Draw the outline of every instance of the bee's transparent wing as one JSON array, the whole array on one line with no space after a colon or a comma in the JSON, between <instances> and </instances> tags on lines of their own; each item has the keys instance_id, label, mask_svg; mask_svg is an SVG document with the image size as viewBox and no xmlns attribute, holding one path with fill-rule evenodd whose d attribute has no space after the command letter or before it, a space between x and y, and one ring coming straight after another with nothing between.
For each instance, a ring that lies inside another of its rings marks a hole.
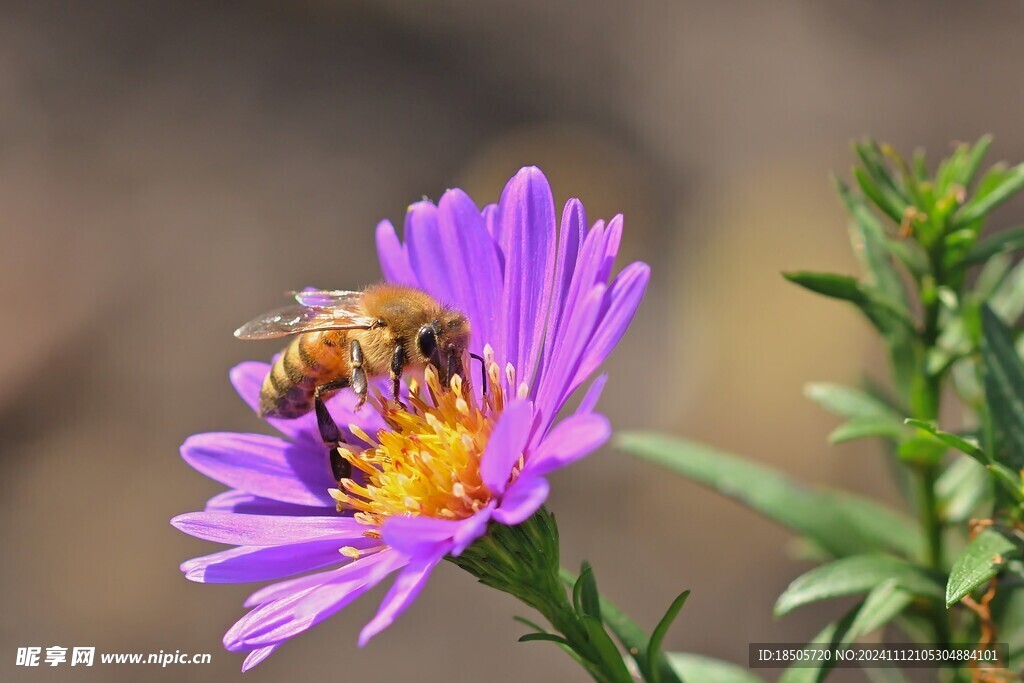
<instances>
[{"instance_id":1,"label":"bee's transparent wing","mask_svg":"<svg viewBox=\"0 0 1024 683\"><path fill-rule=\"evenodd\" d=\"M234 333L237 338L249 340L271 339L306 332L326 330L357 329L369 329L375 321L366 315L355 305L358 299L349 302L346 307L329 308L324 305L313 306L298 304L287 306L264 314L244 324ZM296 295L312 295L321 293L303 292ZM344 294L359 294L347 292Z\"/></svg>"},{"instance_id":2,"label":"bee's transparent wing","mask_svg":"<svg viewBox=\"0 0 1024 683\"><path fill-rule=\"evenodd\" d=\"M363 293L358 291L308 289L291 293L300 305L311 308L324 309L357 309Z\"/></svg>"}]
</instances>

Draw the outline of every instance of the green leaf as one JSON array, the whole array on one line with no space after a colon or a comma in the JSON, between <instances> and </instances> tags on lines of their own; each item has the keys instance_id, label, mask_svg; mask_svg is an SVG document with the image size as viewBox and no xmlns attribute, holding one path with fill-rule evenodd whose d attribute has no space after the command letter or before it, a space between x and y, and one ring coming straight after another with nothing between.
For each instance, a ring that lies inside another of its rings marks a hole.
<instances>
[{"instance_id":1,"label":"green leaf","mask_svg":"<svg viewBox=\"0 0 1024 683\"><path fill-rule=\"evenodd\" d=\"M816 601L868 592L881 583L892 580L898 588L913 595L941 599L942 588L927 571L901 559L884 555L860 555L840 559L814 569L795 579L777 600L774 611L777 616L782 616L799 607Z\"/></svg>"},{"instance_id":2,"label":"green leaf","mask_svg":"<svg viewBox=\"0 0 1024 683\"><path fill-rule=\"evenodd\" d=\"M993 463L986 467L992 474L995 479L1010 495L1015 500L1020 503L1024 503L1024 483L1021 476L1000 463Z\"/></svg>"},{"instance_id":3,"label":"green leaf","mask_svg":"<svg viewBox=\"0 0 1024 683\"><path fill-rule=\"evenodd\" d=\"M903 306L885 297L873 288L861 284L856 278L835 274L804 271L782 273L785 278L813 292L851 303L861 310L881 333L889 335L899 332L912 331L914 325L909 313Z\"/></svg>"},{"instance_id":4,"label":"green leaf","mask_svg":"<svg viewBox=\"0 0 1024 683\"><path fill-rule=\"evenodd\" d=\"M1009 170L999 184L986 194L979 196L977 195L961 207L953 216L954 226L963 226L971 223L983 217L1009 198L1024 186L1024 165L1019 165Z\"/></svg>"},{"instance_id":5,"label":"green leaf","mask_svg":"<svg viewBox=\"0 0 1024 683\"><path fill-rule=\"evenodd\" d=\"M905 420L906 424L924 430L945 444L952 447L973 458L983 465L987 465L991 460L985 452L975 443L957 435L942 431L933 423L912 418Z\"/></svg>"},{"instance_id":6,"label":"green leaf","mask_svg":"<svg viewBox=\"0 0 1024 683\"><path fill-rule=\"evenodd\" d=\"M931 265L924 249L915 241L903 241L889 238L885 240L884 245L885 249L901 262L911 274L920 279L931 272Z\"/></svg>"},{"instance_id":7,"label":"green leaf","mask_svg":"<svg viewBox=\"0 0 1024 683\"><path fill-rule=\"evenodd\" d=\"M991 145L992 139L992 135L984 135L978 141L970 150L966 157L962 166L962 170L956 179L957 183L966 188L972 183L977 174L983 159Z\"/></svg>"},{"instance_id":8,"label":"green leaf","mask_svg":"<svg viewBox=\"0 0 1024 683\"><path fill-rule=\"evenodd\" d=\"M647 658L657 658L661 656L662 652L662 644L667 633L672 624L688 598L690 594L689 590L681 593L670 605L668 609L653 631L648 645L647 654ZM651 671L653 683L660 683L660 673L656 668Z\"/></svg>"},{"instance_id":9,"label":"green leaf","mask_svg":"<svg viewBox=\"0 0 1024 683\"><path fill-rule=\"evenodd\" d=\"M1012 326L1024 313L1024 261L1020 261L1013 269L1004 280L999 288L992 296L989 303L992 308L1007 325Z\"/></svg>"},{"instance_id":10,"label":"green leaf","mask_svg":"<svg viewBox=\"0 0 1024 683\"><path fill-rule=\"evenodd\" d=\"M1020 554L1020 547L993 529L986 529L979 534L956 560L950 573L945 596L947 609L958 602L973 590L992 579L1001 569L1007 559Z\"/></svg>"},{"instance_id":11,"label":"green leaf","mask_svg":"<svg viewBox=\"0 0 1024 683\"><path fill-rule=\"evenodd\" d=\"M666 654L672 667L685 679L701 683L764 683L763 679L744 668L735 664L703 656L687 653L674 652Z\"/></svg>"},{"instance_id":12,"label":"green leaf","mask_svg":"<svg viewBox=\"0 0 1024 683\"><path fill-rule=\"evenodd\" d=\"M868 393L858 389L843 385L821 382L823 383L810 383L805 386L804 392L807 397L830 412L850 419L865 418L877 418L901 421L902 416L883 401Z\"/></svg>"},{"instance_id":13,"label":"green leaf","mask_svg":"<svg viewBox=\"0 0 1024 683\"><path fill-rule=\"evenodd\" d=\"M591 645L597 652L603 663L601 670L612 674L611 682L631 683L633 679L627 668L622 655L611 638L605 630L603 622L596 618L588 615L581 615L581 620L585 628Z\"/></svg>"},{"instance_id":14,"label":"green leaf","mask_svg":"<svg viewBox=\"0 0 1024 683\"><path fill-rule=\"evenodd\" d=\"M975 516L982 503L991 496L992 489L990 475L986 468L970 457L956 457L940 476L936 482L935 489L940 508L940 517L950 523L962 523Z\"/></svg>"},{"instance_id":15,"label":"green leaf","mask_svg":"<svg viewBox=\"0 0 1024 683\"><path fill-rule=\"evenodd\" d=\"M553 642L571 648L571 644L564 638L555 634L544 632L539 632L522 635L517 642L546 641Z\"/></svg>"},{"instance_id":16,"label":"green leaf","mask_svg":"<svg viewBox=\"0 0 1024 683\"><path fill-rule=\"evenodd\" d=\"M850 633L850 629L862 605L858 604L841 618L822 629L812 640L808 647L838 647L852 642L853 638ZM778 683L819 683L824 680L828 673L834 667L834 661L823 661L817 660L812 666L805 663L786 669L778 679Z\"/></svg>"},{"instance_id":17,"label":"green leaf","mask_svg":"<svg viewBox=\"0 0 1024 683\"><path fill-rule=\"evenodd\" d=\"M604 624L615 635L635 661L647 680L651 677L647 655L648 636L636 623L603 596L600 600ZM667 658L663 654L657 657L656 664L661 683L682 683L681 679L672 668ZM560 578L567 587L571 588L577 583L577 577L564 569L560 569Z\"/></svg>"},{"instance_id":18,"label":"green leaf","mask_svg":"<svg viewBox=\"0 0 1024 683\"><path fill-rule=\"evenodd\" d=\"M848 636L850 640L855 640L884 626L901 613L913 601L913 595L899 587L898 581L890 578L872 589L862 604L850 626Z\"/></svg>"},{"instance_id":19,"label":"green leaf","mask_svg":"<svg viewBox=\"0 0 1024 683\"><path fill-rule=\"evenodd\" d=\"M854 173L870 179L884 198L882 202L888 206L878 205L881 209L887 213L898 223L902 217L902 209L906 206L908 199L897 184L880 148L876 141L869 138L853 145L854 150L863 163L863 169L854 168ZM872 196L872 201L876 201Z\"/></svg>"},{"instance_id":20,"label":"green leaf","mask_svg":"<svg viewBox=\"0 0 1024 683\"><path fill-rule=\"evenodd\" d=\"M532 629L537 632L543 633L547 633L547 630L534 622L530 620L520 616L513 616L513 620L522 624Z\"/></svg>"},{"instance_id":21,"label":"green leaf","mask_svg":"<svg viewBox=\"0 0 1024 683\"><path fill-rule=\"evenodd\" d=\"M905 517L877 503L840 492L807 488L775 470L693 442L650 433L637 432L620 435L618 445L627 452L660 465L736 500L806 537L831 555L839 557L884 549L888 549L910 556L916 555L921 545L921 537L916 525Z\"/></svg>"},{"instance_id":22,"label":"green leaf","mask_svg":"<svg viewBox=\"0 0 1024 683\"><path fill-rule=\"evenodd\" d=\"M971 294L975 301L983 303L989 300L1000 287L1008 274L1013 263L1012 257L1004 252L993 255L984 265L978 275Z\"/></svg>"},{"instance_id":23,"label":"green leaf","mask_svg":"<svg viewBox=\"0 0 1024 683\"><path fill-rule=\"evenodd\" d=\"M983 333L981 352L985 391L991 414L994 442L993 459L1016 471L1024 470L1024 364L1016 352L1012 333L991 309L985 305L982 310L982 323Z\"/></svg>"},{"instance_id":24,"label":"green leaf","mask_svg":"<svg viewBox=\"0 0 1024 683\"><path fill-rule=\"evenodd\" d=\"M907 432L903 424L898 420L887 418L867 417L865 418L858 418L845 423L831 432L828 438L831 443L838 444L853 440L869 437L878 437L890 439L896 441L906 436Z\"/></svg>"},{"instance_id":25,"label":"green leaf","mask_svg":"<svg viewBox=\"0 0 1024 683\"><path fill-rule=\"evenodd\" d=\"M573 597L576 611L582 615L589 615L601 621L600 599L593 570L589 562L583 561L580 574L573 588Z\"/></svg>"},{"instance_id":26,"label":"green leaf","mask_svg":"<svg viewBox=\"0 0 1024 683\"><path fill-rule=\"evenodd\" d=\"M1024 227L1017 227L1001 231L991 237L976 244L961 261L961 266L966 268L986 261L994 255L1001 252L1010 252L1024 247Z\"/></svg>"},{"instance_id":27,"label":"green leaf","mask_svg":"<svg viewBox=\"0 0 1024 683\"><path fill-rule=\"evenodd\" d=\"M878 185L874 181L864 169L855 166L853 173L858 184L866 196L896 223L901 221L906 202L890 193L886 192Z\"/></svg>"},{"instance_id":28,"label":"green leaf","mask_svg":"<svg viewBox=\"0 0 1024 683\"><path fill-rule=\"evenodd\" d=\"M903 462L915 465L928 466L937 465L948 448L944 442L930 436L920 436L916 435L908 438L899 443L896 452L899 459Z\"/></svg>"},{"instance_id":29,"label":"green leaf","mask_svg":"<svg viewBox=\"0 0 1024 683\"><path fill-rule=\"evenodd\" d=\"M855 251L859 256L873 286L885 297L906 307L906 293L901 279L892 262L887 244L891 242L881 224L860 197L855 196L841 180L836 179L836 187L843 201L853 218L851 229L851 237ZM902 208L900 208L900 217L895 220L899 222L902 218Z\"/></svg>"}]
</instances>

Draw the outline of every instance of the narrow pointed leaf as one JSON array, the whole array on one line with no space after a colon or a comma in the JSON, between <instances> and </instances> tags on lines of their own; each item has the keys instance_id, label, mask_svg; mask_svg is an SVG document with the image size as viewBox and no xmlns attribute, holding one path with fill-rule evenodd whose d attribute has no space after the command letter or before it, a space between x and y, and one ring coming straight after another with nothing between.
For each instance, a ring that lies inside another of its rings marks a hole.
<instances>
[{"instance_id":1,"label":"narrow pointed leaf","mask_svg":"<svg viewBox=\"0 0 1024 683\"><path fill-rule=\"evenodd\" d=\"M579 577L573 589L574 601L577 612L601 619L600 604L600 599L593 570L590 564L584 560Z\"/></svg>"},{"instance_id":2,"label":"narrow pointed leaf","mask_svg":"<svg viewBox=\"0 0 1024 683\"><path fill-rule=\"evenodd\" d=\"M970 250L961 262L962 267L969 267L986 261L995 254L1006 251L1011 252L1024 247L1024 226L1004 230L977 244Z\"/></svg>"},{"instance_id":3,"label":"narrow pointed leaf","mask_svg":"<svg viewBox=\"0 0 1024 683\"><path fill-rule=\"evenodd\" d=\"M855 640L876 630L888 623L903 611L913 600L912 594L900 588L897 579L890 579L873 588L864 601L850 627L848 636L851 640Z\"/></svg>"},{"instance_id":4,"label":"narrow pointed leaf","mask_svg":"<svg viewBox=\"0 0 1024 683\"><path fill-rule=\"evenodd\" d=\"M981 346L985 393L990 408L993 425L994 447L993 459L1015 471L1024 470L1024 365L1015 348L1012 333L991 309L985 305L982 310L983 337Z\"/></svg>"},{"instance_id":5,"label":"narrow pointed leaf","mask_svg":"<svg viewBox=\"0 0 1024 683\"><path fill-rule=\"evenodd\" d=\"M934 423L911 418L906 420L906 424L926 431L942 442L954 448L971 457L983 465L988 465L992 461L985 452L975 443L957 435L940 430Z\"/></svg>"},{"instance_id":6,"label":"narrow pointed leaf","mask_svg":"<svg viewBox=\"0 0 1024 683\"><path fill-rule=\"evenodd\" d=\"M544 632L524 634L517 640L519 642L547 641L556 643L567 647L571 647L570 643L564 638L555 634Z\"/></svg>"},{"instance_id":7,"label":"narrow pointed leaf","mask_svg":"<svg viewBox=\"0 0 1024 683\"><path fill-rule=\"evenodd\" d=\"M648 645L647 658L657 658L661 656L662 652L662 644L667 633L672 624L688 598L690 594L689 589L680 594L670 605L668 609L653 631ZM653 679L652 683L660 683L660 673L657 668L652 669Z\"/></svg>"},{"instance_id":8,"label":"narrow pointed leaf","mask_svg":"<svg viewBox=\"0 0 1024 683\"><path fill-rule=\"evenodd\" d=\"M998 531L993 529L986 529L977 536L957 559L952 568L947 585L945 598L947 607L953 606L972 591L993 578L1005 566L1007 559L1021 555L1021 548Z\"/></svg>"},{"instance_id":9,"label":"narrow pointed leaf","mask_svg":"<svg viewBox=\"0 0 1024 683\"><path fill-rule=\"evenodd\" d=\"M913 595L941 599L943 589L926 570L894 557L882 555L861 555L841 559L816 568L795 579L777 600L774 611L777 616L782 616L803 605L822 600L869 592L881 583L892 580L902 590Z\"/></svg>"},{"instance_id":10,"label":"narrow pointed leaf","mask_svg":"<svg viewBox=\"0 0 1024 683\"><path fill-rule=\"evenodd\" d=\"M822 295L852 303L871 321L880 332L889 335L902 331L913 329L913 322L908 311L904 307L871 288L862 284L856 278L835 274L804 271L782 273L785 278L809 290Z\"/></svg>"},{"instance_id":11,"label":"narrow pointed leaf","mask_svg":"<svg viewBox=\"0 0 1024 683\"><path fill-rule=\"evenodd\" d=\"M765 683L763 679L744 668L733 663L688 653L673 652L667 654L671 666L683 677L692 681L702 683Z\"/></svg>"},{"instance_id":12,"label":"narrow pointed leaf","mask_svg":"<svg viewBox=\"0 0 1024 683\"><path fill-rule=\"evenodd\" d=\"M837 179L836 186L845 205L852 216L851 237L855 251L861 258L862 263L869 276L871 282L882 295L905 306L906 302L906 293L901 279L893 264L887 244L890 240L881 224L860 197L855 196L843 182ZM895 220L899 222L902 218L902 208L900 208L900 217Z\"/></svg>"},{"instance_id":13,"label":"narrow pointed leaf","mask_svg":"<svg viewBox=\"0 0 1024 683\"><path fill-rule=\"evenodd\" d=\"M622 644L637 663L646 680L650 680L652 673L647 657L648 635L629 617L608 600L601 597L601 611L604 623ZM681 678L672 668L667 658L662 653L654 664L658 669L661 683L683 683ZM577 577L565 569L561 569L560 576L564 584L571 589L577 581Z\"/></svg>"},{"instance_id":14,"label":"narrow pointed leaf","mask_svg":"<svg viewBox=\"0 0 1024 683\"><path fill-rule=\"evenodd\" d=\"M991 144L992 140L992 135L984 135L971 148L964 161L961 172L956 179L957 183L966 188L972 183Z\"/></svg>"},{"instance_id":15,"label":"narrow pointed leaf","mask_svg":"<svg viewBox=\"0 0 1024 683\"><path fill-rule=\"evenodd\" d=\"M806 384L804 392L807 397L820 405L826 410L837 415L851 419L860 418L884 418L901 421L902 416L883 401L862 390L847 386L836 384L820 382Z\"/></svg>"},{"instance_id":16,"label":"narrow pointed leaf","mask_svg":"<svg viewBox=\"0 0 1024 683\"><path fill-rule=\"evenodd\" d=\"M831 432L828 438L831 443L836 444L869 437L878 437L897 441L907 435L907 431L905 427L900 421L888 418L857 418L843 424Z\"/></svg>"},{"instance_id":17,"label":"narrow pointed leaf","mask_svg":"<svg viewBox=\"0 0 1024 683\"><path fill-rule=\"evenodd\" d=\"M954 226L960 226L967 225L978 219L983 217L1009 198L1024 186L1024 164L1010 170L1003 179L1001 183L990 192L982 196L977 196L963 205L954 216Z\"/></svg>"},{"instance_id":18,"label":"narrow pointed leaf","mask_svg":"<svg viewBox=\"0 0 1024 683\"><path fill-rule=\"evenodd\" d=\"M852 641L850 628L855 620L861 605L857 605L851 610L838 620L829 624L814 637L808 647L837 647L847 644ZM778 679L778 683L822 683L834 665L834 661L822 661L818 660L812 665L803 664L786 669Z\"/></svg>"},{"instance_id":19,"label":"narrow pointed leaf","mask_svg":"<svg viewBox=\"0 0 1024 683\"><path fill-rule=\"evenodd\" d=\"M957 457L940 476L936 482L935 489L939 503L940 517L950 523L962 523L975 516L984 501L989 500L992 494L992 486L991 477L987 469L971 457Z\"/></svg>"},{"instance_id":20,"label":"narrow pointed leaf","mask_svg":"<svg viewBox=\"0 0 1024 683\"><path fill-rule=\"evenodd\" d=\"M920 548L921 538L916 525L900 514L872 501L836 491L808 488L775 470L693 442L656 434L627 433L619 437L619 447L632 454L656 463L732 498L809 539L830 555L839 557L886 549L914 557Z\"/></svg>"}]
</instances>

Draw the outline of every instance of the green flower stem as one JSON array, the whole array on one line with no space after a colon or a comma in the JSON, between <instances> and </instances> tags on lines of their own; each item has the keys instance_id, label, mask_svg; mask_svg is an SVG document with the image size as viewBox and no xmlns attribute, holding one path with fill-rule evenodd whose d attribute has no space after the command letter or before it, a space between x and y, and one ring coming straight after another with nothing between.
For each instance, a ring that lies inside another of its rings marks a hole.
<instances>
[{"instance_id":1,"label":"green flower stem","mask_svg":"<svg viewBox=\"0 0 1024 683\"><path fill-rule=\"evenodd\" d=\"M535 634L524 638L555 641L600 683L630 683L632 679L618 650L604 629L600 619L588 615L572 604L560 577L558 532L553 515L542 508L529 519L515 527L492 523L486 535L474 543L459 556L446 558L476 577L481 583L509 594L541 613L550 624L554 631Z\"/></svg>"}]
</instances>

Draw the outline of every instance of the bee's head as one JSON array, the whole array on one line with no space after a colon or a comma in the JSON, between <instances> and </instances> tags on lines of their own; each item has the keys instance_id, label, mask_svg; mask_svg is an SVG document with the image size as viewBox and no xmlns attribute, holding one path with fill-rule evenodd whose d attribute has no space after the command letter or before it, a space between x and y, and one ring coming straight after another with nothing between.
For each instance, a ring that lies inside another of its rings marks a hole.
<instances>
[{"instance_id":1,"label":"bee's head","mask_svg":"<svg viewBox=\"0 0 1024 683\"><path fill-rule=\"evenodd\" d=\"M416 344L417 349L428 362L436 367L446 384L454 374L463 375L463 366L462 357L468 347L470 335L470 325L465 315L453 309L444 309L435 320L420 327L417 335Z\"/></svg>"}]
</instances>

